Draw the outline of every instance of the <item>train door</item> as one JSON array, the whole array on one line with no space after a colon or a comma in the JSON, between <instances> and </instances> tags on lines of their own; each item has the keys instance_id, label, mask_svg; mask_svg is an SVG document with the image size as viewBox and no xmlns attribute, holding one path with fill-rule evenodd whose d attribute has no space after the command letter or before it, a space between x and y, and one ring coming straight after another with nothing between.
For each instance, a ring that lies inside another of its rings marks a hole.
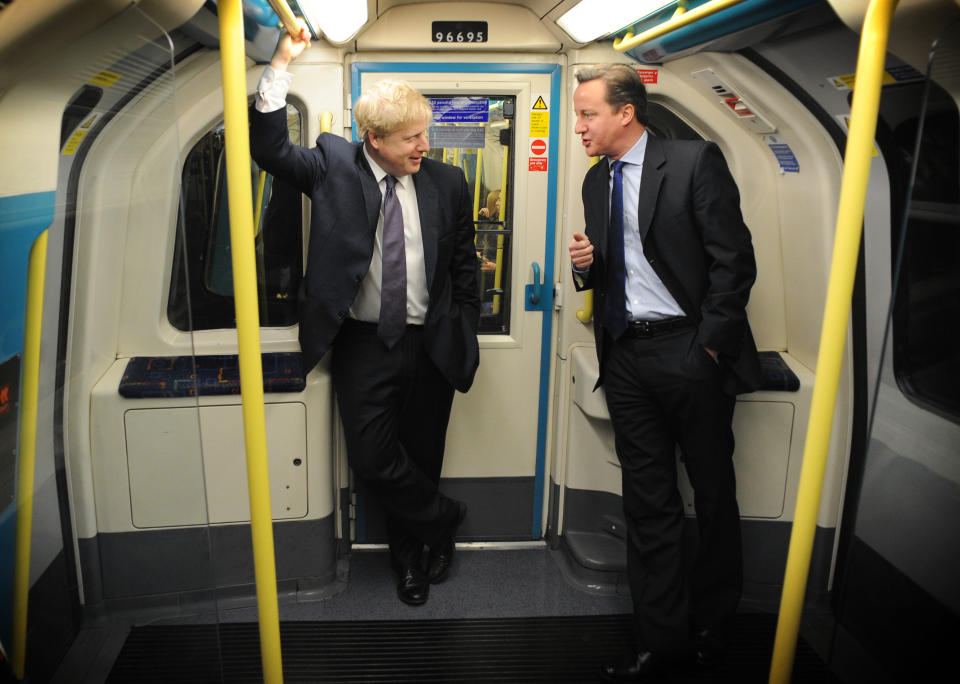
<instances>
[{"instance_id":1,"label":"train door","mask_svg":"<svg viewBox=\"0 0 960 684\"><path fill-rule=\"evenodd\" d=\"M382 62L366 56L352 65L350 79L353 98L376 81L387 78L403 78L428 97L434 106L434 122L430 129L431 156L463 168L473 195L483 307L479 335L481 354L479 371L471 391L456 396L448 434L441 489L467 502L471 510L461 534L472 540L527 540L541 537L552 314L553 254L557 176L560 65L553 63L466 63ZM357 542L377 540L376 526L362 504L357 517Z\"/></svg>"}]
</instances>

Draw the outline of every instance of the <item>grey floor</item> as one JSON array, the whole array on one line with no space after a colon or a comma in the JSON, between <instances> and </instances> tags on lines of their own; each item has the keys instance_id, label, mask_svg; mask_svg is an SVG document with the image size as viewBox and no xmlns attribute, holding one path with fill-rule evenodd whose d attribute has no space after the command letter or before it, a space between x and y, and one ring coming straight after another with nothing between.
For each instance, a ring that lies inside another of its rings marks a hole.
<instances>
[{"instance_id":1,"label":"grey floor","mask_svg":"<svg viewBox=\"0 0 960 684\"><path fill-rule=\"evenodd\" d=\"M444 619L534 616L601 615L628 613L632 610L629 597L615 593L612 587L587 588L566 577L560 556L545 546L534 547L522 546L508 549L458 549L452 574L444 583L431 586L429 601L423 606L408 606L397 600L394 580L384 551L355 551L347 562L341 562L338 582L310 596L280 596L279 611L281 621L312 620L326 621L351 620ZM120 616L82 631L54 679L54 684L102 684L106 679L131 627L146 624L175 624L220 622L251 622L257 619L256 607L250 598L234 598L217 604L150 614Z\"/></svg>"}]
</instances>

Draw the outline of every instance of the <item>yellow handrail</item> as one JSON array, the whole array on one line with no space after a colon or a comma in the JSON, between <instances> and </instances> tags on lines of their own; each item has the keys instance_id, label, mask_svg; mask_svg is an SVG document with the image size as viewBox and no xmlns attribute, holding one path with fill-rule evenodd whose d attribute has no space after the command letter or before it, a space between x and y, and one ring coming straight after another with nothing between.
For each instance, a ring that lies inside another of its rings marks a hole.
<instances>
[{"instance_id":1,"label":"yellow handrail","mask_svg":"<svg viewBox=\"0 0 960 684\"><path fill-rule=\"evenodd\" d=\"M265 683L279 684L283 681L266 437L253 230L251 184L249 178L249 150L243 22L240 0L219 0L218 11L224 105L225 139L234 289L239 352L239 363L255 575L262 664Z\"/></svg>"},{"instance_id":2,"label":"yellow handrail","mask_svg":"<svg viewBox=\"0 0 960 684\"><path fill-rule=\"evenodd\" d=\"M320 124L320 128L322 133L328 133L332 132L333 119L334 117L332 112L328 111L323 111L319 116Z\"/></svg>"},{"instance_id":3,"label":"yellow handrail","mask_svg":"<svg viewBox=\"0 0 960 684\"><path fill-rule=\"evenodd\" d=\"M584 301L583 308L578 310L576 314L577 319L582 323L586 324L591 322L593 314L593 289L589 289L584 292Z\"/></svg>"},{"instance_id":4,"label":"yellow handrail","mask_svg":"<svg viewBox=\"0 0 960 684\"><path fill-rule=\"evenodd\" d=\"M654 39L713 14L741 3L746 0L713 0L694 9L676 13L671 19L659 25L637 35L628 32L623 39L618 38L613 41L614 50L625 51Z\"/></svg>"},{"instance_id":5,"label":"yellow handrail","mask_svg":"<svg viewBox=\"0 0 960 684\"><path fill-rule=\"evenodd\" d=\"M501 172L501 180L500 209L498 213L498 228L502 230L506 224L508 189L507 182L509 166L509 145L504 145ZM494 289L499 290L502 284L503 270L503 257L504 235L498 235L497 240L496 263L494 278ZM500 313L501 301L501 294L494 294L492 305L492 313L496 314ZM514 216L513 223L517 222Z\"/></svg>"},{"instance_id":6,"label":"yellow handrail","mask_svg":"<svg viewBox=\"0 0 960 684\"><path fill-rule=\"evenodd\" d=\"M261 215L263 207L263 199L266 183L266 171L260 170L258 174L257 190L254 209L254 234L258 236L261 230Z\"/></svg>"},{"instance_id":7,"label":"yellow handrail","mask_svg":"<svg viewBox=\"0 0 960 684\"><path fill-rule=\"evenodd\" d=\"M584 302L583 307L576 312L577 319L582 323L586 324L591 322L593 315L594 294L592 289L584 290ZM590 165L591 167L597 164L601 158L600 156L594 156L590 158Z\"/></svg>"},{"instance_id":8,"label":"yellow handrail","mask_svg":"<svg viewBox=\"0 0 960 684\"><path fill-rule=\"evenodd\" d=\"M770 684L787 684L790 680L809 569L839 381L862 230L863 215L877 119L889 28L897 0L871 0L862 31L848 139L845 154L833 254L807 434L769 679Z\"/></svg>"},{"instance_id":9,"label":"yellow handrail","mask_svg":"<svg viewBox=\"0 0 960 684\"><path fill-rule=\"evenodd\" d=\"M44 230L31 247L28 265L25 328L23 348L22 383L17 471L14 570L12 612L13 620L11 665L18 680L24 680L30 564L38 404L42 319L48 230Z\"/></svg>"}]
</instances>

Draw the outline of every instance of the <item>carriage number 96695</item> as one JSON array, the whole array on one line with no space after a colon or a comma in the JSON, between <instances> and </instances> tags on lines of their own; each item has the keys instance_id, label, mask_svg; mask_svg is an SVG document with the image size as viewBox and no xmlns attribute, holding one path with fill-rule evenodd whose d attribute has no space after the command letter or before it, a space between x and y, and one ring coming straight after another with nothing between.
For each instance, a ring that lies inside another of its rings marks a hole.
<instances>
[{"instance_id":1,"label":"carriage number 96695","mask_svg":"<svg viewBox=\"0 0 960 684\"><path fill-rule=\"evenodd\" d=\"M445 43L467 43L488 42L487 22L477 21L462 22L436 21L432 23L432 42Z\"/></svg>"}]
</instances>

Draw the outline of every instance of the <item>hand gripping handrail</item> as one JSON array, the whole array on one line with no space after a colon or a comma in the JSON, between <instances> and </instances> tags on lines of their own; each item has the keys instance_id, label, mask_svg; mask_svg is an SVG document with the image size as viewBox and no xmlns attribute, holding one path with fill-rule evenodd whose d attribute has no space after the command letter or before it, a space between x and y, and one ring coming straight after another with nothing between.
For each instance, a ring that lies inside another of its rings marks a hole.
<instances>
[{"instance_id":1,"label":"hand gripping handrail","mask_svg":"<svg viewBox=\"0 0 960 684\"><path fill-rule=\"evenodd\" d=\"M861 237L864 209L890 24L898 0L871 0L862 29L850 123L844 161L834 247L805 446L769 680L770 684L788 684L790 680L810 563L838 388Z\"/></svg>"},{"instance_id":2,"label":"hand gripping handrail","mask_svg":"<svg viewBox=\"0 0 960 684\"><path fill-rule=\"evenodd\" d=\"M267 0L279 18L285 29L293 36L299 36L301 31L301 27L289 4L286 0Z\"/></svg>"},{"instance_id":3,"label":"hand gripping handrail","mask_svg":"<svg viewBox=\"0 0 960 684\"><path fill-rule=\"evenodd\" d=\"M692 10L676 12L672 18L661 24L636 35L629 32L621 39L617 37L613 43L614 49L622 52L650 41L696 21L741 3L746 0L713 0Z\"/></svg>"},{"instance_id":4,"label":"hand gripping handrail","mask_svg":"<svg viewBox=\"0 0 960 684\"><path fill-rule=\"evenodd\" d=\"M264 680L268 684L279 684L283 682L279 621L266 437L257 289L252 214L253 201L250 179L246 74L241 0L219 0L218 13L224 105L225 144L233 275L239 354L239 366L248 480L261 656Z\"/></svg>"}]
</instances>

